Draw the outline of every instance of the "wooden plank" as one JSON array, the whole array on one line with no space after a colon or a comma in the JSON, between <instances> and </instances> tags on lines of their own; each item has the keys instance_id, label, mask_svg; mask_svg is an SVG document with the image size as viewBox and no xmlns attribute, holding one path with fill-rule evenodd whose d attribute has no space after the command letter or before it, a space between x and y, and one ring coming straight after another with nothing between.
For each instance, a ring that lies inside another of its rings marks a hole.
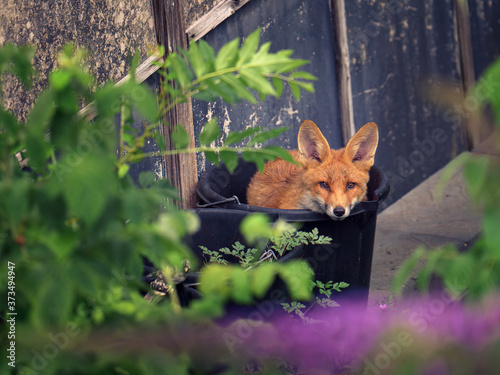
<instances>
[{"instance_id":1,"label":"wooden plank","mask_svg":"<svg viewBox=\"0 0 500 375\"><path fill-rule=\"evenodd\" d=\"M214 7L214 8L207 13L187 28L187 33L190 39L196 40L200 39L217 26L233 14L244 5L251 0L223 0Z\"/></svg>"},{"instance_id":2,"label":"wooden plank","mask_svg":"<svg viewBox=\"0 0 500 375\"><path fill-rule=\"evenodd\" d=\"M141 83L143 82L159 69L159 65L154 65L153 62L163 62L163 57L157 52L156 52L148 58L137 67L135 74L135 78L137 82ZM93 101L79 111L78 114L79 117L85 117L89 122L97 116L97 114L94 101ZM130 75L127 75L124 77L115 84L117 86L122 85L130 79Z\"/></svg>"},{"instance_id":3,"label":"wooden plank","mask_svg":"<svg viewBox=\"0 0 500 375\"><path fill-rule=\"evenodd\" d=\"M352 95L349 51L344 0L332 0L331 4L335 29L336 48L337 68L338 85L339 95L339 108L342 131L343 143L345 146L356 131L354 123Z\"/></svg>"},{"instance_id":4,"label":"wooden plank","mask_svg":"<svg viewBox=\"0 0 500 375\"><path fill-rule=\"evenodd\" d=\"M473 88L476 82L475 75L473 49L471 35L471 25L468 5L466 1L459 0L455 0L457 20L458 37L460 48L461 66L463 78L463 88L465 95L469 94ZM474 115L464 117L464 127L463 131L467 141L468 150L470 150L477 146L490 135L493 129L485 118Z\"/></svg>"},{"instance_id":5,"label":"wooden plank","mask_svg":"<svg viewBox=\"0 0 500 375\"><path fill-rule=\"evenodd\" d=\"M184 17L182 8L182 4L180 0L153 0L152 2L157 42L165 47L165 54L175 51L179 47L187 49L188 45L188 40L185 32ZM178 190L182 203L182 208L193 208L196 204L196 195L195 190L198 182L197 171L196 156L193 152L188 154L174 155L165 157L165 175ZM174 149L175 147L171 138L172 126L181 125L186 129L190 139L189 147L195 147L194 136L193 119L191 101L185 103L179 104L164 116L162 127L167 149Z\"/></svg>"}]
</instances>

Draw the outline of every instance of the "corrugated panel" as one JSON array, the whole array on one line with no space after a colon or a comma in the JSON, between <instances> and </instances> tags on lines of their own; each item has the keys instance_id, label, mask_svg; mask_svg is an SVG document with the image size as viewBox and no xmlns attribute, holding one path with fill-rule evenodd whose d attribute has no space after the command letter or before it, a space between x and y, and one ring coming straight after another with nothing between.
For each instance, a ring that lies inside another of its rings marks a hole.
<instances>
[{"instance_id":1,"label":"corrugated panel","mask_svg":"<svg viewBox=\"0 0 500 375\"><path fill-rule=\"evenodd\" d=\"M453 0L361 1L345 1L350 56L354 120L357 129L366 122L375 121L379 124L380 140L375 163L390 175L391 193L386 205L398 199L465 149L461 122L456 113L436 106L431 102L442 95L439 89L423 94L424 85L445 79L460 88L462 82L454 5Z\"/></svg>"},{"instance_id":2,"label":"corrugated panel","mask_svg":"<svg viewBox=\"0 0 500 375\"><path fill-rule=\"evenodd\" d=\"M272 143L291 149L297 147L296 138L301 121L309 118L318 124L333 147L341 147L341 137L339 116L332 19L328 0L302 1L296 0L276 1L252 0L206 36L204 39L217 50L225 43L235 38L247 36L258 27L262 27L262 42L272 41L271 50L290 49L295 50L294 57L308 59L312 62L303 69L319 77L319 81L315 83L315 94L305 93L300 102L295 101L289 89L285 90L280 99L270 98L254 106L249 103L244 103L232 106L220 102L210 103L194 100L193 105L195 128L195 134L199 134L204 123L211 117L216 116L225 133L231 130L242 130L249 127L260 126L272 128L278 126L288 126L292 129ZM199 158L198 165L202 171L205 167L205 161Z\"/></svg>"},{"instance_id":3,"label":"corrugated panel","mask_svg":"<svg viewBox=\"0 0 500 375\"><path fill-rule=\"evenodd\" d=\"M468 0L469 7L472 45L476 78L480 77L486 67L493 62L496 58L500 56L500 2L497 0Z\"/></svg>"}]
</instances>

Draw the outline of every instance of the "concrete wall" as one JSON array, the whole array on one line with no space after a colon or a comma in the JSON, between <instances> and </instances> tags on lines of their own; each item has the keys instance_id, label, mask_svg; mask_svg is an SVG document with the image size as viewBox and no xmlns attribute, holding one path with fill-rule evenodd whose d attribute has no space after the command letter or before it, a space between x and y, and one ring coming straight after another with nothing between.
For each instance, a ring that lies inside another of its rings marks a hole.
<instances>
[{"instance_id":1,"label":"concrete wall","mask_svg":"<svg viewBox=\"0 0 500 375\"><path fill-rule=\"evenodd\" d=\"M123 77L128 71L129 52L139 49L143 57L147 56L148 46L156 46L156 41L150 0L39 0L35 1L13 0L3 0L0 9L0 45L7 43L34 45L37 50L34 60L34 64L39 73L35 80L33 89L27 92L17 80L10 78L5 81L4 92L6 106L14 111L21 118L25 117L36 96L46 84L49 72L54 68L57 55L63 45L70 41L88 50L88 68L96 78L96 85L102 84L108 80L116 81Z\"/></svg>"}]
</instances>

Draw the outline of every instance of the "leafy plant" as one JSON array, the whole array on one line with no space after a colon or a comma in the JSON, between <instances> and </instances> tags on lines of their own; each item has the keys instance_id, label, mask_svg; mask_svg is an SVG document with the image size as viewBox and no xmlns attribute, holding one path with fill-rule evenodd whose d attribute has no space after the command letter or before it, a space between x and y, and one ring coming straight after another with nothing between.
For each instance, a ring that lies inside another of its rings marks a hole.
<instances>
[{"instance_id":1,"label":"leafy plant","mask_svg":"<svg viewBox=\"0 0 500 375\"><path fill-rule=\"evenodd\" d=\"M248 234L247 226L253 227L253 232L259 232L255 225L262 225L260 236L264 236L266 245L264 252L260 251L256 248L247 248L239 242L234 243L231 249L227 248L222 248L218 250L210 250L203 246L200 246L204 255L208 257L208 263L229 264L225 258L221 255L226 255L234 257L244 269L248 268L264 261L271 261L274 259L278 260L277 254L280 258L287 252L301 245L309 245L330 244L332 240L329 236L319 235L319 229L315 228L310 232L299 231L291 225L281 221L273 225L269 221L267 217L263 217L258 214L247 216L242 223L242 232ZM252 242L256 233L252 233L250 238L246 235L247 241ZM259 224L254 220L262 218L264 219L263 223ZM259 255L258 259L255 257ZM274 227L274 229L269 228Z\"/></svg>"},{"instance_id":2,"label":"leafy plant","mask_svg":"<svg viewBox=\"0 0 500 375\"><path fill-rule=\"evenodd\" d=\"M255 104L257 94L262 101L269 95L278 97L282 94L285 82L289 85L294 96L299 100L302 89L310 92L314 90L311 81L318 79L311 74L296 70L306 64L307 60L291 58L293 50L282 50L275 53L269 52L271 43L268 42L259 47L260 39L260 28L247 37L241 47L239 37L233 40L221 48L217 54L212 47L202 40L191 44L188 51L182 50L169 54L163 63L158 63L161 67L160 73L164 78L160 107L160 116L166 113L178 104L185 102L190 98L211 101L220 98L231 104L245 100ZM216 164L223 161L231 173L237 166L239 152L244 160L255 162L261 171L266 161L273 160L278 157L293 163L293 159L288 152L276 146L253 147L257 144L262 143L283 133L288 128L276 128L268 130L262 127L249 128L239 132L233 131L229 132L221 147L212 147L212 143L221 137L221 131L215 119L211 119L204 127L198 137L200 147L188 148L190 142L188 134L182 125L174 124L173 139L176 146L176 150L165 150L164 142L158 142L163 154L172 154L198 152L203 152L208 160ZM152 124L145 128L141 137L135 138L135 144L122 145L125 152L119 162L124 164L154 155L140 152L144 138L154 137L154 130L157 124ZM248 140L245 147L233 147L244 140Z\"/></svg>"},{"instance_id":3,"label":"leafy plant","mask_svg":"<svg viewBox=\"0 0 500 375\"><path fill-rule=\"evenodd\" d=\"M226 248L222 248L214 251L202 246L201 248L209 263L225 265L229 263L227 259L224 255L232 257L239 262L241 267L246 271L254 267L259 267L263 264L270 262L281 257L287 252L298 246L303 245L330 244L332 240L329 236L319 235L319 231L316 227L311 232L300 231L287 223L279 221L274 225L274 229L269 228L270 224L268 219L264 219L262 224L258 224L258 221L263 218L258 215L251 215L242 222L242 228L246 228L249 224L255 230L255 224L264 226L260 228L261 235L268 236L267 240L266 249L262 252L255 248L247 248L239 242L232 245L232 249ZM305 321L307 321L306 313L315 305L323 307L338 307L338 303L331 298L333 292L340 292L350 285L344 282L335 282L331 281L324 283L318 280L309 280L309 291L311 295L314 290L325 297L316 296L313 304L307 307L302 303L298 301L293 301L289 303L282 303L283 309L288 312L296 314ZM312 275L313 271L309 268L307 274ZM261 254L257 260L256 256L257 254Z\"/></svg>"},{"instance_id":4,"label":"leafy plant","mask_svg":"<svg viewBox=\"0 0 500 375\"><path fill-rule=\"evenodd\" d=\"M339 293L345 288L349 287L349 284L344 282L338 282L328 281L326 284L318 280L311 281L311 291L314 292L315 290L320 294L326 297L321 297L316 295L313 303L308 306L296 301L292 301L291 303L282 303L281 305L286 312L297 315L302 320L305 322L309 322L312 320L306 315L315 305L325 308L331 308L340 306L335 300L331 298L334 291L335 292Z\"/></svg>"},{"instance_id":5,"label":"leafy plant","mask_svg":"<svg viewBox=\"0 0 500 375\"><path fill-rule=\"evenodd\" d=\"M295 274L305 275L300 262L283 265L270 265L242 275L238 266L227 266L221 274L208 267L202 275L202 291L207 295L221 286L225 294L216 293L185 311L179 309L174 278L187 260L196 268L196 260L183 242L184 237L198 228L198 217L191 212L177 210L171 201L177 198L177 192L167 180L160 180L151 172L141 173L138 187L128 174L129 165L151 155L141 152L146 140L155 136L163 112L194 95L212 99L220 89L233 100L251 100L239 85L250 86L258 95L278 95L279 80L308 89L306 74L293 75L292 70L306 62L290 58L291 51L271 54L266 46L257 52L258 59L246 56L253 47L246 43L240 50L234 42L212 58L211 48L202 42L191 46L190 50L166 59L163 67L168 78L177 81L175 87L166 85L160 99L136 81L132 73L123 85L108 84L91 91L93 78L79 67L85 54L71 46L65 47L59 58L58 68L50 74L48 87L38 98L25 123L21 123L10 111L0 105L0 258L4 267L13 265L0 274L0 294L6 301L8 296L15 299L11 305L16 314L16 370L26 374L41 371L45 373L149 373L157 367L170 368L181 374L196 366L187 352L158 358L151 353L136 361L125 355L117 357L105 345L102 351L88 354L85 337L93 337L95 347L118 332L154 325L168 330L169 322L194 319L210 325L209 316L220 314L226 297L244 302L249 286L252 293L262 295L278 273L300 299L307 297L306 276L297 278ZM259 164L276 157L290 158L285 151L272 148L252 150L255 143L264 141L282 131L259 129L230 134L221 148L209 148L209 144L221 135L215 122L210 122L200 135L201 147L194 149L185 149L185 139L180 129L175 138L178 150L162 150L161 155L185 152L207 152L230 164L233 153L240 152ZM15 74L27 85L33 73L31 62L34 51L30 48L19 48L8 44L0 48L0 74ZM160 269L171 291L171 300L158 304L147 302L143 296L147 289L142 280L144 257ZM64 338L64 344L49 361L42 350L53 343L51 337ZM91 103L97 115L92 121L79 108L85 103ZM132 125L132 113L138 114L144 122L144 128L137 132ZM231 148L233 144L246 139L251 140L245 148ZM272 79L274 91L268 85L260 86L263 79ZM7 373L15 370L2 363L0 372ZM237 60L225 61L226 55L237 56ZM116 126L116 115L121 115L120 126ZM258 44L258 35L249 40ZM200 55L203 59L201 68L198 62ZM1 310L5 321L7 311ZM7 343L3 334L2 347Z\"/></svg>"},{"instance_id":6,"label":"leafy plant","mask_svg":"<svg viewBox=\"0 0 500 375\"><path fill-rule=\"evenodd\" d=\"M441 277L449 293L458 298L466 294L468 298L473 300L481 297L492 291L498 290L500 283L500 231L498 230L500 222L500 162L497 158L487 155L464 153L451 162L447 169L443 172L438 190L438 195L442 193L449 178L458 170L462 170L472 201L483 213L482 231L478 240L469 248L465 251L461 251L451 245L436 249L418 248L400 269L394 279L393 288L396 293L401 293L404 282L419 264L420 260L424 260L424 266L418 273L418 285L421 290L427 290L432 275L436 274ZM499 133L500 129L500 89L498 85L500 78L500 58L488 68L471 93L469 99L482 104L482 107L490 105L493 111L496 122L496 128L495 133L498 149L500 149Z\"/></svg>"}]
</instances>

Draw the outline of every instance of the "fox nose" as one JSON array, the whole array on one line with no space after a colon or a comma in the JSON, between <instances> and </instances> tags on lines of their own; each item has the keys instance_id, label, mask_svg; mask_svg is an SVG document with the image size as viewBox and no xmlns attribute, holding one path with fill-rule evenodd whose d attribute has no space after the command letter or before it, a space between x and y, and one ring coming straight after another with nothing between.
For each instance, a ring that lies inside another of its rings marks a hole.
<instances>
[{"instance_id":1,"label":"fox nose","mask_svg":"<svg viewBox=\"0 0 500 375\"><path fill-rule=\"evenodd\" d=\"M345 209L341 207L335 207L333 211L334 215L340 218L341 217L345 214Z\"/></svg>"}]
</instances>

